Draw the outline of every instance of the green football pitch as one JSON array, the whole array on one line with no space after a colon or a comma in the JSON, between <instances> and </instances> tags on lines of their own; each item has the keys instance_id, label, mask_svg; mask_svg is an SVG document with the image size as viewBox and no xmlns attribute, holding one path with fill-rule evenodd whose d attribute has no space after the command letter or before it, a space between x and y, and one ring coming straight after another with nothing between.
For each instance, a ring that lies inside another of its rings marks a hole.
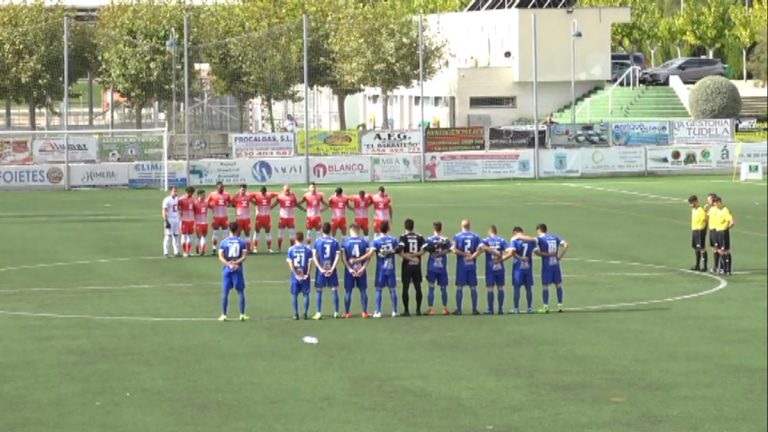
<instances>
[{"instance_id":1,"label":"green football pitch","mask_svg":"<svg viewBox=\"0 0 768 432\"><path fill-rule=\"evenodd\" d=\"M704 176L390 185L398 235L404 218L415 218L417 230L428 235L433 220L443 220L446 234L455 234L463 217L482 235L493 222L507 238L516 224L531 232L540 221L571 244L563 264L566 312L559 314L390 318L390 299L384 298L384 319L361 320L358 293L353 297L354 320L333 320L330 294L324 297L324 321L292 321L285 257L277 255L249 256L246 267L249 322L219 322L220 267L215 258L162 259L161 191L107 190L63 192L0 192L0 431L511 431L766 431L767 183L734 183L726 176ZM694 263L690 242L690 213L685 200L692 192L704 197L709 191L721 194L737 221L732 234L734 273L730 278L685 271ZM535 304L542 305L537 261ZM302 343L305 335L319 338L317 345ZM486 306L484 287L480 289L480 308ZM450 288L449 308L454 307L454 287ZM232 293L230 317L238 300ZM511 307L511 290L508 286L506 306Z\"/></svg>"}]
</instances>

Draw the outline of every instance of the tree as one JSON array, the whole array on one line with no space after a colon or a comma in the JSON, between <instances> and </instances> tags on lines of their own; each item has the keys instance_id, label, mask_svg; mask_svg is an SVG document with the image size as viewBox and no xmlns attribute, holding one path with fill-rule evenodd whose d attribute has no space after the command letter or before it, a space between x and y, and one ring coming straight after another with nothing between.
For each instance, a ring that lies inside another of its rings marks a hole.
<instances>
[{"instance_id":1,"label":"tree","mask_svg":"<svg viewBox=\"0 0 768 432\"><path fill-rule=\"evenodd\" d=\"M42 1L22 4L10 3L0 8L0 65L2 69L0 75L0 98L20 103L26 103L29 108L29 123L32 130L36 129L36 108L44 108L53 111L55 101L61 101L64 93L64 56L63 43L64 19L67 9L59 5L47 7Z\"/></svg>"},{"instance_id":2,"label":"tree","mask_svg":"<svg viewBox=\"0 0 768 432\"><path fill-rule=\"evenodd\" d=\"M383 2L360 6L355 9L357 19L347 27L348 34L345 44L338 49L347 57L357 56L358 61L340 66L345 74L361 78L361 84L365 86L379 88L382 94L382 128L390 127L388 117L389 93L400 87L410 87L420 76L418 21L400 5ZM425 31L423 51L424 55L424 79L428 79L436 73L442 63L443 53L443 44L435 40Z\"/></svg>"},{"instance_id":3,"label":"tree","mask_svg":"<svg viewBox=\"0 0 768 432\"><path fill-rule=\"evenodd\" d=\"M205 35L201 40L203 44L195 47L202 59L210 64L214 87L218 92L233 96L237 101L240 115L239 120L240 131L244 129L244 115L246 103L253 98L262 98L267 106L271 130L276 130L272 105L273 101L293 101L299 98L295 87L302 82L302 20L292 17L286 17L285 11L277 2L262 0L244 3L210 5L201 17L201 34Z\"/></svg>"},{"instance_id":4,"label":"tree","mask_svg":"<svg viewBox=\"0 0 768 432\"><path fill-rule=\"evenodd\" d=\"M153 100L165 102L171 100L173 79L172 60L172 51L165 47L172 28L181 36L183 29L184 6L178 3L135 2L137 3L113 3L101 9L97 29L99 42L100 77L103 83L125 96L136 117L136 128L142 128L142 110Z\"/></svg>"},{"instance_id":5,"label":"tree","mask_svg":"<svg viewBox=\"0 0 768 432\"><path fill-rule=\"evenodd\" d=\"M658 27L658 38L662 44L667 43L671 44L675 48L677 57L682 57L681 41L682 37L682 29L679 24L679 13L671 16L663 16L659 22Z\"/></svg>"},{"instance_id":6,"label":"tree","mask_svg":"<svg viewBox=\"0 0 768 432\"><path fill-rule=\"evenodd\" d=\"M756 44L749 57L748 68L754 78L760 80L765 87L768 82L768 53L766 37L766 28L768 25L768 1L764 0L755 0L753 4L753 22L756 32Z\"/></svg>"},{"instance_id":7,"label":"tree","mask_svg":"<svg viewBox=\"0 0 768 432\"><path fill-rule=\"evenodd\" d=\"M727 37L728 29L732 26L732 22L729 16L729 7L733 0L711 0L701 7L684 7L681 17L681 26L684 30L683 39L690 44L695 46L699 45L707 48L709 57L712 58L716 49L722 47Z\"/></svg>"},{"instance_id":8,"label":"tree","mask_svg":"<svg viewBox=\"0 0 768 432\"><path fill-rule=\"evenodd\" d=\"M739 2L731 5L729 10L729 14L734 25L728 31L729 35L742 50L742 77L745 82L747 79L747 52L749 47L754 44L757 32L757 28L754 23L754 15L751 8L747 7Z\"/></svg>"}]
</instances>

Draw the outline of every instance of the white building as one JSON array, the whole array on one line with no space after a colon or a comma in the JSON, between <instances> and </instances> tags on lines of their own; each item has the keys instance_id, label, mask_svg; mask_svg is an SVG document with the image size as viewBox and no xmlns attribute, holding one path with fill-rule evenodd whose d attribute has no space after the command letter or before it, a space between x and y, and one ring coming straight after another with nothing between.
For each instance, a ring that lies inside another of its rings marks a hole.
<instances>
[{"instance_id":1,"label":"white building","mask_svg":"<svg viewBox=\"0 0 768 432\"><path fill-rule=\"evenodd\" d=\"M583 9L509 9L463 12L425 16L425 24L432 35L446 42L448 65L432 79L424 83L424 118L436 126L504 125L533 117L533 48L532 15L536 16L538 55L538 113L540 119L570 103L572 26L576 26L583 36L575 38L575 84L577 97L609 80L611 76L611 25L630 21L630 8L587 8ZM390 98L390 126L397 129L418 127L420 119L420 88L416 87L394 91ZM367 89L363 94L350 97L348 103L348 125L367 122L368 127L381 125L382 107L379 89ZM356 119L352 111L356 106L358 110Z\"/></svg>"}]
</instances>

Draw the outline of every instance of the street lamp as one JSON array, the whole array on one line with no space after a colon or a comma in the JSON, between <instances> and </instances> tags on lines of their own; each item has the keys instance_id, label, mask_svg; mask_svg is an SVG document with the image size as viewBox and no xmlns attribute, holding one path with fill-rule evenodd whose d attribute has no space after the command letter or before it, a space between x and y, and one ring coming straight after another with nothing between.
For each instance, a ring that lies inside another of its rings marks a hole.
<instances>
[{"instance_id":1,"label":"street lamp","mask_svg":"<svg viewBox=\"0 0 768 432\"><path fill-rule=\"evenodd\" d=\"M166 47L172 51L172 107L171 112L172 118L171 123L172 121L172 133L175 134L176 132L176 127L177 123L176 118L176 73L177 47L177 43L176 32L174 28L171 28L169 38L166 42Z\"/></svg>"},{"instance_id":2,"label":"street lamp","mask_svg":"<svg viewBox=\"0 0 768 432\"><path fill-rule=\"evenodd\" d=\"M573 18L571 28L571 103L572 101L571 110L571 124L576 124L576 108L575 104L576 100L575 91L575 45L576 39L582 37L582 32L578 28L577 20Z\"/></svg>"}]
</instances>

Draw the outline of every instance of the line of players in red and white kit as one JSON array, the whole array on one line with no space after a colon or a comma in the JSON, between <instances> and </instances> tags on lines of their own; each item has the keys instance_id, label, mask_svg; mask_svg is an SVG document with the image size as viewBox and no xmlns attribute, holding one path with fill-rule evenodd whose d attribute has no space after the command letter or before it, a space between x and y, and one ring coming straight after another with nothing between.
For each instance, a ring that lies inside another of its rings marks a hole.
<instances>
[{"instance_id":1,"label":"line of players in red and white kit","mask_svg":"<svg viewBox=\"0 0 768 432\"><path fill-rule=\"evenodd\" d=\"M393 220L392 201L383 186L373 195L361 190L357 195L345 195L339 186L327 200L323 193L317 191L316 183L310 183L308 192L299 198L288 185L284 185L281 192L269 192L266 187L261 187L259 192L248 192L246 184L241 184L237 193L231 194L225 190L222 182L217 182L215 191L206 196L204 190L197 190L193 187L186 187L184 196L178 196L178 189L174 186L163 202L163 217L165 225L164 254L169 257L172 245L174 255L187 257L195 255L205 255L210 225L212 229L212 254L216 255L217 244L229 235L230 209L234 207L234 217L239 229L238 235L244 237L252 253L258 253L260 234L264 230L267 251L273 254L272 221L272 209L279 207L277 242L277 253L281 252L286 229L289 237L288 247L294 243L296 228L296 208L306 213L306 243L311 244L313 238L322 228L322 213L330 208L333 237L340 231L343 236L348 228L347 211L354 212L354 223L360 226L364 235L369 236L369 225L370 207L374 209L374 233L379 234L381 222ZM209 224L209 213L213 214Z\"/></svg>"}]
</instances>

